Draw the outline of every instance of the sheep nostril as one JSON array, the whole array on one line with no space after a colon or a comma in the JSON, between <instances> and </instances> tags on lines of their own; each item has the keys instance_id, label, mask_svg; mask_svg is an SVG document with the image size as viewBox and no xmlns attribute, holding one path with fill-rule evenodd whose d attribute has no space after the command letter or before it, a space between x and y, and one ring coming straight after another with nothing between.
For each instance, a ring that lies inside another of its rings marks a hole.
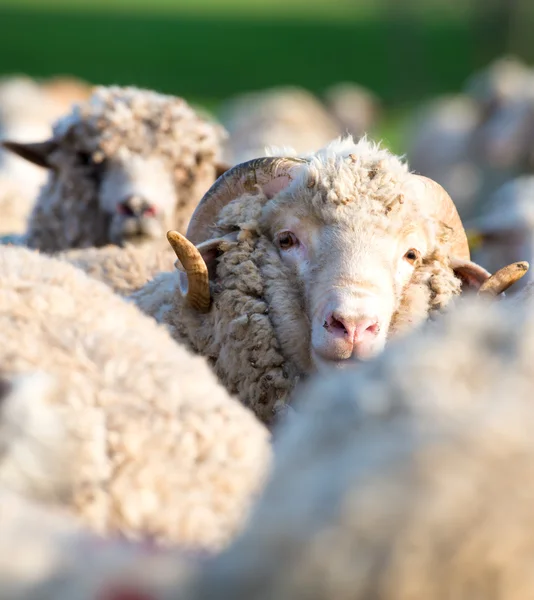
<instances>
[{"instance_id":1,"label":"sheep nostril","mask_svg":"<svg viewBox=\"0 0 534 600\"><path fill-rule=\"evenodd\" d=\"M124 203L120 203L117 207L117 210L118 214L131 217L135 215L133 210L128 204Z\"/></svg>"},{"instance_id":2,"label":"sheep nostril","mask_svg":"<svg viewBox=\"0 0 534 600\"><path fill-rule=\"evenodd\" d=\"M328 319L324 322L323 327L332 333L337 331L338 332L346 334L348 333L348 329L342 321L331 315Z\"/></svg>"},{"instance_id":3,"label":"sheep nostril","mask_svg":"<svg viewBox=\"0 0 534 600\"><path fill-rule=\"evenodd\" d=\"M380 329L380 327L378 323L374 323L367 327L366 331L374 335L376 335L379 333Z\"/></svg>"},{"instance_id":4,"label":"sheep nostril","mask_svg":"<svg viewBox=\"0 0 534 600\"><path fill-rule=\"evenodd\" d=\"M155 217L157 213L156 208L153 206L148 206L144 209L143 214L143 216L151 217Z\"/></svg>"}]
</instances>

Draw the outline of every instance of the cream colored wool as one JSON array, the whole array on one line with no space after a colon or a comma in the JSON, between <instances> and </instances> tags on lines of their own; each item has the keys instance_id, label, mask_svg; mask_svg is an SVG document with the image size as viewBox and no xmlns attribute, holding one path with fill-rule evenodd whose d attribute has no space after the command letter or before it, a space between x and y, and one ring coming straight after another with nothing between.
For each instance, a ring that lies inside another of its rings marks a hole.
<instances>
[{"instance_id":1,"label":"cream colored wool","mask_svg":"<svg viewBox=\"0 0 534 600\"><path fill-rule=\"evenodd\" d=\"M534 597L534 540L531 532L534 526L534 439L532 435L534 380L532 358L534 351L534 304L526 305L522 311L508 311L504 302L492 305L473 299L429 329L391 347L375 363L363 369L318 379L302 390L296 406L303 412L280 432L275 447L275 468L244 532L226 552L210 561L191 587L175 596L190 600L245 599L283 599L426 600L431 598L521 600Z\"/></svg>"},{"instance_id":2,"label":"cream colored wool","mask_svg":"<svg viewBox=\"0 0 534 600\"><path fill-rule=\"evenodd\" d=\"M30 219L27 234L27 246L47 252L55 252L70 248L100 246L109 243L108 218L98 205L98 165L107 159L125 155L162 158L173 172L178 203L175 209L174 226L176 230L185 230L191 214L202 195L215 180L216 163L219 159L220 145L226 134L221 127L198 117L183 99L131 87L112 87L97 87L88 102L79 105L68 115L58 121L54 127L54 139L59 141L59 148L50 156L51 163L62 166L60 178L51 170L47 182L41 191ZM80 153L89 158L91 164L87 165L79 160Z\"/></svg>"},{"instance_id":3,"label":"cream colored wool","mask_svg":"<svg viewBox=\"0 0 534 600\"><path fill-rule=\"evenodd\" d=\"M10 178L0 173L0 235L13 234L21 234L25 232L27 218L31 210L31 204L32 200L20 190L20 186Z\"/></svg>"},{"instance_id":4,"label":"cream colored wool","mask_svg":"<svg viewBox=\"0 0 534 600\"><path fill-rule=\"evenodd\" d=\"M283 86L239 95L226 101L220 111L221 121L229 132L229 136L226 146L227 160L234 164L265 155L265 149L272 146L293 148L298 152L307 152L325 144L334 137L343 133L343 129L318 98L305 89L291 86Z\"/></svg>"},{"instance_id":5,"label":"cream colored wool","mask_svg":"<svg viewBox=\"0 0 534 600\"><path fill-rule=\"evenodd\" d=\"M60 412L75 449L69 451L69 459L76 469L71 508L97 533L119 533L130 538L152 537L159 541L215 550L225 545L238 530L268 468L270 452L269 435L265 428L220 386L201 357L194 357L172 340L165 330L113 293L107 286L90 278L73 266L22 247L0 247L0 332L0 366L9 375L40 369L56 379L58 388L53 396L53 406Z\"/></svg>"},{"instance_id":6,"label":"cream colored wool","mask_svg":"<svg viewBox=\"0 0 534 600\"><path fill-rule=\"evenodd\" d=\"M71 451L70 442L61 417L55 406L60 400L60 390L56 381L45 373L32 371L8 376L0 372L0 488L5 488L23 496L44 502L56 502L65 501L70 497L74 476L75 467L70 460Z\"/></svg>"},{"instance_id":7,"label":"cream colored wool","mask_svg":"<svg viewBox=\"0 0 534 600\"><path fill-rule=\"evenodd\" d=\"M295 281L295 275L281 260L262 221L267 198L259 193L236 198L221 211L212 229L214 238L235 230L240 231L237 243L224 242L220 247L216 279L212 286L214 301L210 313L200 314L185 306L179 290L177 274L163 275L130 297L140 309L169 325L172 336L206 358L230 393L235 394L264 422L270 424L276 415L275 407L289 403L293 389L299 379L313 371L310 356L310 323L302 293ZM427 226L439 228L438 245L416 269L410 284L398 292L397 307L390 328L390 336L401 334L419 325L446 306L460 293L461 283L455 276L446 258L448 246L447 231L440 232L440 224L434 224L415 202L407 202L385 214L384 208L397 198L400 186L408 172L406 166L395 156L364 139L355 146L350 139L335 143L312 158L310 165L290 187L275 198L274 202L291 201L313 206L321 222L354 218L352 210L359 205L358 220L367 219L369 226L379 231L388 231L422 219ZM356 151L358 162L346 161L342 153Z\"/></svg>"},{"instance_id":8,"label":"cream colored wool","mask_svg":"<svg viewBox=\"0 0 534 600\"><path fill-rule=\"evenodd\" d=\"M188 579L197 567L200 559L191 557L179 550L162 553L138 544L131 544L118 540L102 539L86 531L67 513L56 508L34 502L0 487L0 585L2 600L119 600L129 597L163 599L166 591L176 589Z\"/></svg>"},{"instance_id":9,"label":"cream colored wool","mask_svg":"<svg viewBox=\"0 0 534 600\"><path fill-rule=\"evenodd\" d=\"M42 372L29 371L14 376L0 375L0 587L2 600L92 600L96 598L119 599L126 591L135 589L154 598L161 597L161 592L183 582L205 557L198 553L190 553L179 547L167 552L143 543L137 544L118 539L101 538L83 528L65 504L72 488L77 466L71 459L73 446L55 403L61 403L61 387L54 378Z\"/></svg>"},{"instance_id":10,"label":"cream colored wool","mask_svg":"<svg viewBox=\"0 0 534 600\"><path fill-rule=\"evenodd\" d=\"M0 77L0 140L9 139L21 142L44 138L51 134L54 121L69 110L73 102L86 99L90 94L90 86L79 80L61 76L47 80L37 81L24 75L8 75ZM43 169L14 155L0 147L0 235L11 234L22 234L26 229L28 218L40 188L46 180L46 174Z\"/></svg>"},{"instance_id":11,"label":"cream colored wool","mask_svg":"<svg viewBox=\"0 0 534 600\"><path fill-rule=\"evenodd\" d=\"M90 277L105 283L121 295L131 294L142 287L160 273L174 271L176 257L171 247L167 245L161 248L155 248L149 245L120 247L112 245L108 245L98 248L73 249L57 254L57 258L64 260L86 272Z\"/></svg>"}]
</instances>

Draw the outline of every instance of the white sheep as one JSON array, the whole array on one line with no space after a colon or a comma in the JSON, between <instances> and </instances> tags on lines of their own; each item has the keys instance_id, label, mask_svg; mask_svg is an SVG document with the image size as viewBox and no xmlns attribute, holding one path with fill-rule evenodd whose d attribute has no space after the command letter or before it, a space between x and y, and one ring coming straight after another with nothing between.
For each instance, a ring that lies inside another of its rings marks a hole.
<instances>
[{"instance_id":1,"label":"white sheep","mask_svg":"<svg viewBox=\"0 0 534 600\"><path fill-rule=\"evenodd\" d=\"M239 95L224 102L219 111L219 117L229 134L226 149L226 162L233 164L239 163L264 155L266 147L292 148L299 153L320 147L343 132L334 118L328 112L326 108L313 94L302 88L291 86L283 86Z\"/></svg>"},{"instance_id":2,"label":"white sheep","mask_svg":"<svg viewBox=\"0 0 534 600\"><path fill-rule=\"evenodd\" d=\"M329 112L337 121L341 133L351 135L357 140L376 126L381 111L380 102L376 95L362 86L352 82L339 82L326 89L324 95L324 102Z\"/></svg>"},{"instance_id":3,"label":"white sheep","mask_svg":"<svg viewBox=\"0 0 534 600\"><path fill-rule=\"evenodd\" d=\"M225 167L219 163L220 145L226 134L220 126L200 118L182 99L134 87L97 87L89 100L74 107L71 113L59 120L54 126L53 136L45 142L29 144L4 142L4 146L24 158L49 170L48 181L41 191L29 221L26 239L27 246L49 252L111 244L140 244L161 239L168 228L184 230L192 212L202 195Z\"/></svg>"},{"instance_id":4,"label":"white sheep","mask_svg":"<svg viewBox=\"0 0 534 600\"><path fill-rule=\"evenodd\" d=\"M510 55L504 55L468 77L463 87L464 93L475 100L482 109L485 116L491 116L495 110L521 94L524 88L525 81L531 76L531 70L524 62L517 57Z\"/></svg>"},{"instance_id":5,"label":"white sheep","mask_svg":"<svg viewBox=\"0 0 534 600\"><path fill-rule=\"evenodd\" d=\"M427 600L431 598L468 598L518 600L534 597L533 561L534 439L532 435L534 380L534 303L519 311L508 311L504 303L491 305L472 300L424 332L393 346L371 365L312 381L299 393L297 417L277 432L274 470L245 530L227 551L209 561L178 597L189 600L214 600L226 598L257 600L264 598L322 600L335 598L395 600Z\"/></svg>"},{"instance_id":6,"label":"white sheep","mask_svg":"<svg viewBox=\"0 0 534 600\"><path fill-rule=\"evenodd\" d=\"M96 248L73 249L58 253L55 257L70 263L81 269L91 277L107 284L117 293L124 296L137 291L161 273L168 273L175 270L176 257L170 246L163 247L148 245L119 247L115 245L108 245Z\"/></svg>"},{"instance_id":7,"label":"white sheep","mask_svg":"<svg viewBox=\"0 0 534 600\"><path fill-rule=\"evenodd\" d=\"M63 400L62 390L55 378L41 371L27 371L14 375L0 374L0 583L3 600L68 600L88 600L96 598L118 599L135 589L146 597L176 586L205 558L206 553L189 552L178 545L165 552L151 544L97 535L84 528L65 505L75 484L77 465L69 451L76 451L59 408Z\"/></svg>"},{"instance_id":8,"label":"white sheep","mask_svg":"<svg viewBox=\"0 0 534 600\"><path fill-rule=\"evenodd\" d=\"M479 216L466 223L470 239L470 243L474 259L490 271L503 264L517 260L518 256L529 261L534 260L534 176L526 175L509 181L494 192L488 199L483 213ZM512 290L516 292L532 281L530 272Z\"/></svg>"},{"instance_id":9,"label":"white sheep","mask_svg":"<svg viewBox=\"0 0 534 600\"><path fill-rule=\"evenodd\" d=\"M276 406L287 402L299 378L331 365L346 366L357 360L366 360L381 352L387 341L419 325L449 305L462 289L493 288L489 272L470 261L467 240L456 209L444 189L433 181L410 174L406 164L387 151L363 138L356 144L349 138L337 141L306 158L272 157L258 159L233 167L211 187L195 211L185 237L171 231L168 236L182 266L182 272L162 274L129 297L140 309L167 324L174 338L206 357L231 394L237 394L264 422L271 422ZM523 275L528 265L520 265L515 274Z\"/></svg>"},{"instance_id":10,"label":"white sheep","mask_svg":"<svg viewBox=\"0 0 534 600\"><path fill-rule=\"evenodd\" d=\"M461 216L465 218L471 214L483 183L484 172L476 161L472 140L481 118L479 107L473 99L462 95L445 95L432 100L419 107L409 120L404 133L408 146L407 154L411 166L415 171L435 180L447 189L454 200Z\"/></svg>"},{"instance_id":11,"label":"white sheep","mask_svg":"<svg viewBox=\"0 0 534 600\"><path fill-rule=\"evenodd\" d=\"M531 170L534 163L534 151L531 140L534 129L534 72L518 61L506 57L496 61L469 78L464 87L464 93L440 98L429 103L416 112L406 133L410 147L408 154L412 167L422 174L436 180L447 189L457 204L460 214L464 219L476 217L483 213L488 195L512 178Z\"/></svg>"},{"instance_id":12,"label":"white sheep","mask_svg":"<svg viewBox=\"0 0 534 600\"><path fill-rule=\"evenodd\" d=\"M172 340L165 329L114 294L107 286L88 277L80 270L60 260L20 247L4 246L0 248L0 332L0 368L10 376L38 370L52 378L53 384L47 399L53 410L59 412L69 440L61 447L75 473L68 506L93 532L110 535L116 533L132 539L149 538L195 548L218 549L228 542L240 526L268 468L270 452L268 431L218 384L202 357L194 357ZM51 473L58 468L51 460L47 463Z\"/></svg>"},{"instance_id":13,"label":"white sheep","mask_svg":"<svg viewBox=\"0 0 534 600\"><path fill-rule=\"evenodd\" d=\"M72 103L86 99L90 92L90 86L76 79L61 77L40 81L33 80L29 77L12 75L0 78L0 139L10 139L19 142L27 142L50 136L53 122L71 108ZM46 174L44 170L11 153L0 148L0 234L20 234L25 231L27 220L40 187L45 182Z\"/></svg>"}]
</instances>

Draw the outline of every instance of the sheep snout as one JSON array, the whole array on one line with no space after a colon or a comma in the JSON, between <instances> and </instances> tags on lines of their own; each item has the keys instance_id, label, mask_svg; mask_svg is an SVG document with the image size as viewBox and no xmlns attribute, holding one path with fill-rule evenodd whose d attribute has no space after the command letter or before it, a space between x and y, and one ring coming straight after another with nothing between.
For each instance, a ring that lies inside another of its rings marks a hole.
<instances>
[{"instance_id":1,"label":"sheep snout","mask_svg":"<svg viewBox=\"0 0 534 600\"><path fill-rule=\"evenodd\" d=\"M372 312L366 310L364 306L358 307L344 307L340 306L334 309L325 311L326 316L316 319L312 326L312 347L313 353L320 363L324 360L337 362L352 359L364 360L372 357L382 348L383 342L381 333L383 328L379 317Z\"/></svg>"}]
</instances>

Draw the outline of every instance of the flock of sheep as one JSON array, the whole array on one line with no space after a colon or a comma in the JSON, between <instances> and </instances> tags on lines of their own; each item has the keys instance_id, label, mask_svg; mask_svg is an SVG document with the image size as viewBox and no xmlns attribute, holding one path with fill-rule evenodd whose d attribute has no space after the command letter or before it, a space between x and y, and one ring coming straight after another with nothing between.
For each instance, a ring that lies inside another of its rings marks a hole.
<instances>
[{"instance_id":1,"label":"flock of sheep","mask_svg":"<svg viewBox=\"0 0 534 600\"><path fill-rule=\"evenodd\" d=\"M462 96L438 100L413 118L407 161L367 137L381 111L376 97L348 82L332 88L320 99L297 87L268 90L227 100L216 118L178 98L132 87L92 86L65 77L43 82L14 76L0 81L0 332L0 586L5 600L289 599L424 600L437 597L523 599L534 595L529 521L534 499L534 442L530 430L534 384L534 284L527 284L532 252L528 216L530 181L529 93L534 76L527 67L508 57L474 75Z\"/></svg>"}]
</instances>

